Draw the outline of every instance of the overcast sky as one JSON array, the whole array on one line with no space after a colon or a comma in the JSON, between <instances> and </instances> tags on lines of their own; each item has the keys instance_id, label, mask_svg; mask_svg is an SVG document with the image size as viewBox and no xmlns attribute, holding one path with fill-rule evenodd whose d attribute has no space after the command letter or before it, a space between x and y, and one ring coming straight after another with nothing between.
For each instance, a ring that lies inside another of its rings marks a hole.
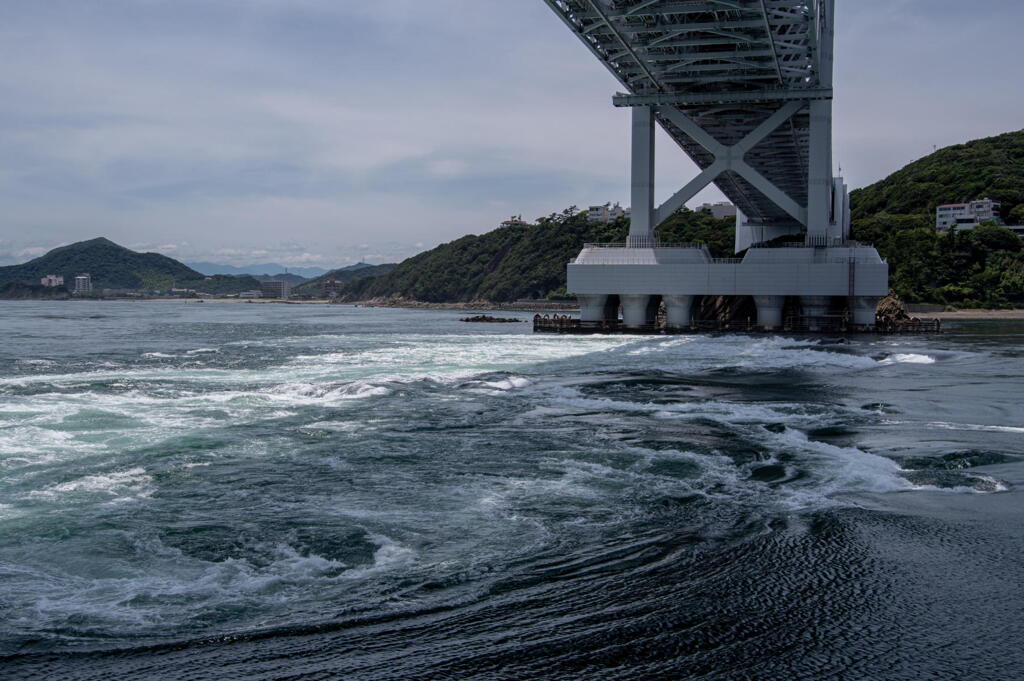
<instances>
[{"instance_id":1,"label":"overcast sky","mask_svg":"<svg viewBox=\"0 0 1024 681\"><path fill-rule=\"evenodd\" d=\"M513 213L532 219L569 206L628 200L627 162L629 114L609 103L617 84L541 0L0 0L0 263L20 262L58 245L102 235L135 249L156 250L184 260L209 260L239 265L258 261L331 267L358 261L394 261L464 234L486 232ZM1024 22L1024 2L1008 0L839 0L835 157L853 187L863 186L942 146L1024 127L1020 29ZM659 197L665 198L692 176L695 167L663 136L659 148Z\"/></svg>"}]
</instances>

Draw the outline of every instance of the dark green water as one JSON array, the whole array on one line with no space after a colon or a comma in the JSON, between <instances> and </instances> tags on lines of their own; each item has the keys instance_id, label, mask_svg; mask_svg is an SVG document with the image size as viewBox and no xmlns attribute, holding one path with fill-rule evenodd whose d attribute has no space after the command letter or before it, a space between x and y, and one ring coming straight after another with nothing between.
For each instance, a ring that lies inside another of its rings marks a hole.
<instances>
[{"instance_id":1,"label":"dark green water","mask_svg":"<svg viewBox=\"0 0 1024 681\"><path fill-rule=\"evenodd\" d=\"M455 312L274 305L0 302L0 678L11 679L973 679L1024 679L1024 549L1021 486L1024 481L1024 324L963 324L938 338L857 338L839 345L809 338L728 337L533 337L527 325L463 325Z\"/></svg>"}]
</instances>

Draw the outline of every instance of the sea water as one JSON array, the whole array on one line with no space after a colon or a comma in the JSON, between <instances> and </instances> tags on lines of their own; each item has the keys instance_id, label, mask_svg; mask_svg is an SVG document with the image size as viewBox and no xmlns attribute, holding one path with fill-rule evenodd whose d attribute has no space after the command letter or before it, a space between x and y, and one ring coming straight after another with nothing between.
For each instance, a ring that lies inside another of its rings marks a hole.
<instances>
[{"instance_id":1,"label":"sea water","mask_svg":"<svg viewBox=\"0 0 1024 681\"><path fill-rule=\"evenodd\" d=\"M0 673L3 679L781 679L1024 679L1024 546L1020 487L1024 478L1024 324L963 323L942 336L833 339L790 336L563 337L531 335L529 324L465 324L459 312L268 304L47 302L0 304Z\"/></svg>"}]
</instances>

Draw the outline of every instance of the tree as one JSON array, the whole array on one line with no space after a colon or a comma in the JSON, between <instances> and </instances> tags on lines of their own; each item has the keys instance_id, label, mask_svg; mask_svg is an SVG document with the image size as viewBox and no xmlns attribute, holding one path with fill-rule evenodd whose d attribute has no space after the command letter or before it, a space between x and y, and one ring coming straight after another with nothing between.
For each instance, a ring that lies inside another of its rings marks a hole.
<instances>
[{"instance_id":1,"label":"tree","mask_svg":"<svg viewBox=\"0 0 1024 681\"><path fill-rule=\"evenodd\" d=\"M1010 212L1008 216L1008 220L1009 224L1017 226L1018 225L1024 225L1024 202L1014 207Z\"/></svg>"}]
</instances>

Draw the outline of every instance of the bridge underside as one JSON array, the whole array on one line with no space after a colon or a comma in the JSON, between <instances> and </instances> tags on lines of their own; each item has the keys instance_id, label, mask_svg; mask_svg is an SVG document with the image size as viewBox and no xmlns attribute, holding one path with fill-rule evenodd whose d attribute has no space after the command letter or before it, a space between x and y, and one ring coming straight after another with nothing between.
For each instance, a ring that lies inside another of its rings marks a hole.
<instances>
[{"instance_id":1,"label":"bridge underside","mask_svg":"<svg viewBox=\"0 0 1024 681\"><path fill-rule=\"evenodd\" d=\"M774 278L785 274L784 262L810 268L793 294L811 299L839 295L831 273L815 267L847 258L848 282L842 293L850 299L850 308L860 310L887 291L888 269L874 250L849 243L848 195L844 183L832 174L832 65L834 0L544 0L626 89L612 98L615 106L632 107L632 222L628 242L615 258L634 263L642 248L646 269L595 262L586 249L569 268L569 289L583 296L620 295L670 296L668 289L626 294L625 290L690 282L670 295L709 295L714 293L683 267L672 274L650 275L665 264L666 248L657 248L656 227L712 182L738 207L736 252L791 234L800 247L824 249L808 262L799 248L773 255L779 267L766 269L746 261L720 264L736 269L738 279L747 282L735 295L757 295L780 287ZM700 174L660 206L654 204L654 127L659 124L700 169ZM705 281L712 281L716 261L689 264L693 272L710 266Z\"/></svg>"}]
</instances>

